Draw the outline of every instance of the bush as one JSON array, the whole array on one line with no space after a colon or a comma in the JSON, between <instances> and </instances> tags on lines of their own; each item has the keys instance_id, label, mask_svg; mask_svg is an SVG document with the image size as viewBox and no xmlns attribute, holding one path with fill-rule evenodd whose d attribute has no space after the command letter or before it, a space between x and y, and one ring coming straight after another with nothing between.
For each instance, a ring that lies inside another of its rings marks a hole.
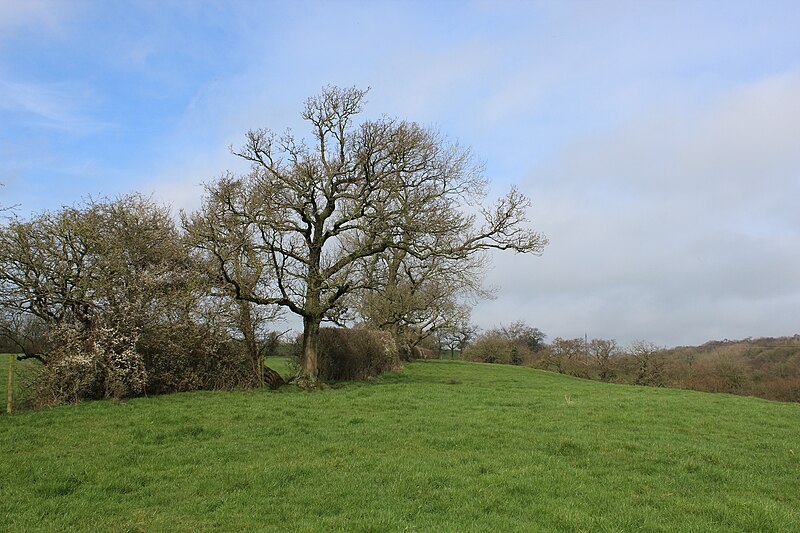
<instances>
[{"instance_id":1,"label":"bush","mask_svg":"<svg viewBox=\"0 0 800 533\"><path fill-rule=\"evenodd\" d=\"M228 340L224 333L208 325L200 324L186 320L177 323L151 328L139 344L139 348L144 357L149 376L147 387L147 392L152 394L207 389L213 390L255 386L257 379L245 350Z\"/></svg>"},{"instance_id":2,"label":"bush","mask_svg":"<svg viewBox=\"0 0 800 533\"><path fill-rule=\"evenodd\" d=\"M493 332L488 332L480 337L476 342L465 350L464 356L467 360L490 363L512 364L519 365L530 362L533 357L533 352L524 344L506 338L501 334Z\"/></svg>"},{"instance_id":3,"label":"bush","mask_svg":"<svg viewBox=\"0 0 800 533\"><path fill-rule=\"evenodd\" d=\"M788 402L800 402L800 377L796 377L788 378L784 377L782 378L773 378L768 381L754 385L751 390L751 393L757 396L773 400Z\"/></svg>"},{"instance_id":4,"label":"bush","mask_svg":"<svg viewBox=\"0 0 800 533\"><path fill-rule=\"evenodd\" d=\"M54 347L39 376L35 404L41 406L78 402L82 400L111 398L120 399L138 396L146 392L152 394L209 389L226 389L255 386L258 381L246 353L228 340L223 333L210 326L186 320L149 327L134 340L121 332L121 328L102 326L86 331L75 325L53 327L47 336Z\"/></svg>"},{"instance_id":5,"label":"bush","mask_svg":"<svg viewBox=\"0 0 800 533\"><path fill-rule=\"evenodd\" d=\"M743 357L735 353L726 353L722 351L716 351L702 357L694 363L688 382L689 388L696 390L711 392L742 393L749 387L750 380L746 363Z\"/></svg>"},{"instance_id":6,"label":"bush","mask_svg":"<svg viewBox=\"0 0 800 533\"><path fill-rule=\"evenodd\" d=\"M136 351L134 340L121 334L115 328L99 326L92 332L79 331L76 327L61 326L49 333L61 342L54 351L54 357L47 364L41 378L37 404L42 405L77 402L84 399L123 398L139 395L144 391L147 381L147 372L141 355Z\"/></svg>"},{"instance_id":7,"label":"bush","mask_svg":"<svg viewBox=\"0 0 800 533\"><path fill-rule=\"evenodd\" d=\"M318 347L318 358L319 378L324 381L349 380L361 380L376 376L386 371L400 370L401 366L399 353L395 340L389 332L364 329L321 328Z\"/></svg>"}]
</instances>

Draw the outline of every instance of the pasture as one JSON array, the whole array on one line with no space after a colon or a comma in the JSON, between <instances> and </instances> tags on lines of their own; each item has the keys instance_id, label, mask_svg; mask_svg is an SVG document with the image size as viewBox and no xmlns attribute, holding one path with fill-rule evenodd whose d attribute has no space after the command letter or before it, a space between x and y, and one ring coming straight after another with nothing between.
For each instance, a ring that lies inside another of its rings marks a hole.
<instances>
[{"instance_id":1,"label":"pasture","mask_svg":"<svg viewBox=\"0 0 800 533\"><path fill-rule=\"evenodd\" d=\"M800 406L735 396L597 383L520 367L449 361L420 361L368 383L342 383L317 393L294 389L183 393L118 402L92 402L0 417L0 522L6 530L221 531L245 530L304 531L346 530L351 531L800 531Z\"/></svg>"}]
</instances>

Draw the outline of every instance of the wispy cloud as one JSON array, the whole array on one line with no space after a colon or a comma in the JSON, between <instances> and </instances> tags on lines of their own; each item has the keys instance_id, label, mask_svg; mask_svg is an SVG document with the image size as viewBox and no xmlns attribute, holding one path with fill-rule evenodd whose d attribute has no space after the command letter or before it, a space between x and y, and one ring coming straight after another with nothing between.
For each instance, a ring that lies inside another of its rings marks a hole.
<instances>
[{"instance_id":1,"label":"wispy cloud","mask_svg":"<svg viewBox=\"0 0 800 533\"><path fill-rule=\"evenodd\" d=\"M69 133L78 134L94 133L108 127L107 123L91 116L89 109L98 98L90 86L79 82L29 83L0 79L0 112L18 114L24 117L19 123L31 126L59 130Z\"/></svg>"}]
</instances>

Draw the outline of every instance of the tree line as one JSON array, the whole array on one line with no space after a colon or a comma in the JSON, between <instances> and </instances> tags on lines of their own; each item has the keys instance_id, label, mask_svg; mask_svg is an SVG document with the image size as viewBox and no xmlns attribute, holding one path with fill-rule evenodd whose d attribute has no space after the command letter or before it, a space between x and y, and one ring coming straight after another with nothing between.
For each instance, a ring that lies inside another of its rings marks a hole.
<instances>
[{"instance_id":1,"label":"tree line","mask_svg":"<svg viewBox=\"0 0 800 533\"><path fill-rule=\"evenodd\" d=\"M478 334L477 327L466 324L454 330L440 331L430 348L437 357L455 357L481 362L523 365L599 381L756 396L772 400L800 402L800 336L756 339L710 341L700 346L665 348L647 341L636 341L627 346L620 346L614 339L556 338L547 344L545 334L538 329L519 321Z\"/></svg>"},{"instance_id":2,"label":"tree line","mask_svg":"<svg viewBox=\"0 0 800 533\"><path fill-rule=\"evenodd\" d=\"M402 354L410 358L426 338L468 319L471 301L487 295L480 282L488 250L495 249L539 255L548 239L530 228L526 215L531 201L516 189L487 204L488 180L471 152L433 129L390 117L358 121L367 92L356 88L329 87L306 101L301 115L311 129L308 138L264 129L248 131L244 145L232 153L251 164L244 176L227 173L207 184L200 209L175 216L164 206L136 192L116 199L93 199L25 219L11 217L0 230L0 334L20 357L39 360L47 371L42 389L52 402L89 398L134 396L142 393L283 383L280 375L264 365L264 356L280 339L269 327L283 313L296 314L304 323L296 382L312 386L320 380L319 333L324 322L390 332Z\"/></svg>"}]
</instances>

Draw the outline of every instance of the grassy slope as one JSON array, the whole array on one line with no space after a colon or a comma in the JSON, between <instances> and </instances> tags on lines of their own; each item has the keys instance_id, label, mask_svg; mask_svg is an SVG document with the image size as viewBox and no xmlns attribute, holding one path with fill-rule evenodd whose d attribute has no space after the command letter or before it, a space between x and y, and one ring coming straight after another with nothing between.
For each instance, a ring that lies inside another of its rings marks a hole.
<instances>
[{"instance_id":1,"label":"grassy slope","mask_svg":"<svg viewBox=\"0 0 800 533\"><path fill-rule=\"evenodd\" d=\"M478 531L501 530L696 530L800 530L800 406L732 396L599 384L517 367L456 362L418 362L372 383L352 384L318 393L256 391L178 394L122 403L96 402L0 418L0 520L9 530L239 530L254 529L315 531L341 528L349 531L426 530Z\"/></svg>"}]
</instances>

